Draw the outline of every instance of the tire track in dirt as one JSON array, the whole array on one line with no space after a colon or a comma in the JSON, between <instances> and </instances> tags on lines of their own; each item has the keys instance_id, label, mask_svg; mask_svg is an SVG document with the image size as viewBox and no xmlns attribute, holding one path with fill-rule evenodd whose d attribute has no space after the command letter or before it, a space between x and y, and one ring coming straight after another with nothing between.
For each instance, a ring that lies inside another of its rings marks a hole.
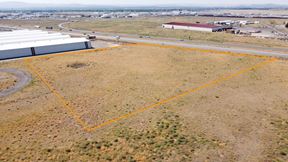
<instances>
[{"instance_id":1,"label":"tire track in dirt","mask_svg":"<svg viewBox=\"0 0 288 162\"><path fill-rule=\"evenodd\" d=\"M16 77L17 79L17 81L15 85L7 89L1 90L0 91L0 98L2 98L12 94L15 93L20 90L31 82L32 78L30 74L24 71L18 69L10 68L2 68L4 69L0 69L0 72L8 73Z\"/></svg>"}]
</instances>

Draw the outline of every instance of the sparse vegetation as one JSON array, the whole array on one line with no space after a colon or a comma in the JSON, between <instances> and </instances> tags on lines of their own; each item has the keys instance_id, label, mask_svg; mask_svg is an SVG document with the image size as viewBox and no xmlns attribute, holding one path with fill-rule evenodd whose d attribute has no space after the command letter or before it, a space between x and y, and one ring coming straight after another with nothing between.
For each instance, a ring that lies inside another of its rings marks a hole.
<instances>
[{"instance_id":1,"label":"sparse vegetation","mask_svg":"<svg viewBox=\"0 0 288 162\"><path fill-rule=\"evenodd\" d=\"M276 129L278 137L278 147L274 150L272 155L270 155L274 161L278 161L282 162L288 161L288 120L282 119L276 119L278 120L273 120L271 123Z\"/></svg>"},{"instance_id":2,"label":"sparse vegetation","mask_svg":"<svg viewBox=\"0 0 288 162\"><path fill-rule=\"evenodd\" d=\"M138 161L162 161L172 159L179 161L191 161L193 157L194 152L201 149L203 150L216 149L221 142L216 139L208 139L202 135L196 134L186 134L183 124L178 116L173 113L166 113L163 118L155 123L151 123L155 126L142 130L133 129L126 127L118 128L114 131L114 135L110 135L97 140L88 140L86 139L75 142L71 147L65 147L49 148L41 150L35 150L35 148L29 148L28 151L35 152L41 151L39 152L39 160L68 161L71 159L81 159L83 160L94 159L98 161ZM5 155L9 150L2 150ZM25 149L24 147L19 150ZM31 159L27 157L27 160Z\"/></svg>"},{"instance_id":3,"label":"sparse vegetation","mask_svg":"<svg viewBox=\"0 0 288 162\"><path fill-rule=\"evenodd\" d=\"M119 48L99 52L73 55L50 55L46 57L34 57L30 62L53 87L47 87L36 74L29 70L23 60L18 60L0 63L1 68L11 68L24 69L32 74L35 82L13 95L0 99L0 161L128 161L248 161L252 159L256 161L286 160L287 148L287 104L287 60L279 60L230 79L214 86L208 87L186 95L160 106L155 107L128 118L124 118L116 123L106 125L92 132L85 132L81 126L51 91L55 89L69 104L75 113L90 126L96 126L110 120L166 99L202 85L255 65L266 59L259 58L208 53L202 53L196 50L186 50L141 46L124 46ZM90 65L75 70L71 66L75 63Z\"/></svg>"}]
</instances>

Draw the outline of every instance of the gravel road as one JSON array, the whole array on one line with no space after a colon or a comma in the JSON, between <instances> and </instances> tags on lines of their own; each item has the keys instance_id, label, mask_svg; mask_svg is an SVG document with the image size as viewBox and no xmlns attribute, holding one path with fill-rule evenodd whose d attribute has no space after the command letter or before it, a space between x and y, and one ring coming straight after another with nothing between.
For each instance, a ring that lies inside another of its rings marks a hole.
<instances>
[{"instance_id":1,"label":"gravel road","mask_svg":"<svg viewBox=\"0 0 288 162\"><path fill-rule=\"evenodd\" d=\"M0 72L3 72L8 73L14 75L17 79L17 83L12 87L4 90L0 90L0 98L5 97L14 93L20 90L31 82L32 78L30 74L24 71L18 69L10 68L0 69Z\"/></svg>"}]
</instances>

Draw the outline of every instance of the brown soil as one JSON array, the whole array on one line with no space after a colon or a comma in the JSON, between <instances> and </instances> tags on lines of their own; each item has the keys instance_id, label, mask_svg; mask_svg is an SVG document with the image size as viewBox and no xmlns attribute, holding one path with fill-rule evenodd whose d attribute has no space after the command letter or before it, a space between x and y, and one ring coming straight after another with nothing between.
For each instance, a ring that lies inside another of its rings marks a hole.
<instances>
[{"instance_id":1,"label":"brown soil","mask_svg":"<svg viewBox=\"0 0 288 162\"><path fill-rule=\"evenodd\" d=\"M251 71L215 86L204 89L113 124L108 125L92 132L85 132L81 127L71 116L64 107L35 74L32 83L21 91L0 100L0 161L96 161L244 161L287 161L288 129L288 92L288 62L284 60L278 60L259 69ZM230 74L264 61L262 58L204 53L154 47L134 47L124 46L113 50L82 54L41 57L35 57L31 63L58 92L64 97L87 124L93 126L178 94L188 89L194 88L225 75ZM23 60L11 62L0 63L0 67L10 67L28 69Z\"/></svg>"},{"instance_id":2,"label":"brown soil","mask_svg":"<svg viewBox=\"0 0 288 162\"><path fill-rule=\"evenodd\" d=\"M0 91L7 89L8 89L14 86L17 81L17 78L14 76L10 74L2 72L0 72Z\"/></svg>"}]
</instances>

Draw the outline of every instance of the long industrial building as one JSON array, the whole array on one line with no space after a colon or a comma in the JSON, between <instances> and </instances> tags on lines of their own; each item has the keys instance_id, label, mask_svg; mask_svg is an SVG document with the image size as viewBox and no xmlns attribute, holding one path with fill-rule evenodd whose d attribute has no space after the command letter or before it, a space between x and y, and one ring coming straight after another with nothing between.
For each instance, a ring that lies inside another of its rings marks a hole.
<instances>
[{"instance_id":1,"label":"long industrial building","mask_svg":"<svg viewBox=\"0 0 288 162\"><path fill-rule=\"evenodd\" d=\"M197 24L189 23L175 22L172 22L168 23L162 24L162 27L168 29L173 29L190 30L196 31L209 32L215 32L222 31L226 29L225 27L211 24Z\"/></svg>"},{"instance_id":2,"label":"long industrial building","mask_svg":"<svg viewBox=\"0 0 288 162\"><path fill-rule=\"evenodd\" d=\"M45 31L37 30L16 30L9 32L0 32L0 60L5 59L17 58L22 57L27 57L31 56L48 54L61 52L79 50L92 48L90 41L85 38L72 38L68 35L63 35L60 33L49 33Z\"/></svg>"}]
</instances>

